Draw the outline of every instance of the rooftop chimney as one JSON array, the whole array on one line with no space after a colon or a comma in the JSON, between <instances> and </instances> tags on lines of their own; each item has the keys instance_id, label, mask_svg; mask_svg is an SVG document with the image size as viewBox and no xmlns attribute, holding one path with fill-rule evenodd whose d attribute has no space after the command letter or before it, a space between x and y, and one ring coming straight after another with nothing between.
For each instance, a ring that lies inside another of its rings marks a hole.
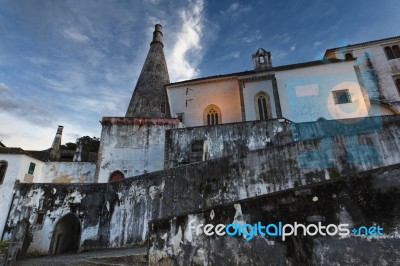
<instances>
[{"instance_id":1,"label":"rooftop chimney","mask_svg":"<svg viewBox=\"0 0 400 266\"><path fill-rule=\"evenodd\" d=\"M163 50L163 39L162 27L160 24L156 24L153 34L153 38L150 44L150 48L143 66L142 70L138 79L129 105L126 113L126 117L160 118L170 118L170 113L168 99L165 85L170 84L167 66Z\"/></svg>"},{"instance_id":2,"label":"rooftop chimney","mask_svg":"<svg viewBox=\"0 0 400 266\"><path fill-rule=\"evenodd\" d=\"M60 157L60 152L61 140L63 128L63 126L59 125L57 131L56 135L53 142L52 146L51 146L48 160L51 161L59 161Z\"/></svg>"}]
</instances>

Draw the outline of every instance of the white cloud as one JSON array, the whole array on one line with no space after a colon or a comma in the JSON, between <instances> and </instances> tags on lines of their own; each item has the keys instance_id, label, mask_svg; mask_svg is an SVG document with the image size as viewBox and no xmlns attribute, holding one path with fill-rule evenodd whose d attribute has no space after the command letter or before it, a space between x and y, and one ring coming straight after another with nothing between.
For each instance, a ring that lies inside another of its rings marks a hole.
<instances>
[{"instance_id":1,"label":"white cloud","mask_svg":"<svg viewBox=\"0 0 400 266\"><path fill-rule=\"evenodd\" d=\"M313 46L316 47L321 45L322 43L323 42L317 41L313 43Z\"/></svg>"},{"instance_id":2,"label":"white cloud","mask_svg":"<svg viewBox=\"0 0 400 266\"><path fill-rule=\"evenodd\" d=\"M10 89L6 84L2 83L0 83L0 92L5 92L10 91Z\"/></svg>"},{"instance_id":3,"label":"white cloud","mask_svg":"<svg viewBox=\"0 0 400 266\"><path fill-rule=\"evenodd\" d=\"M174 37L175 43L173 46L172 51L167 51L166 54L171 56L168 61L168 65L170 76L172 82L190 79L199 75L199 71L196 67L202 58L202 47L201 43L203 31L203 18L204 0L196 0L190 4L188 8L183 9L178 12L181 20L181 27Z\"/></svg>"},{"instance_id":4,"label":"white cloud","mask_svg":"<svg viewBox=\"0 0 400 266\"><path fill-rule=\"evenodd\" d=\"M64 121L59 121L48 126L44 126L22 120L10 114L4 113L0 113L0 120L8 125L8 127L2 129L1 136L5 136L3 143L8 147L20 147L26 150L43 150L51 147L57 128L58 124L63 125L64 127L62 143L73 142L79 137L87 135L90 136L98 136L100 132L100 125L97 129L90 128L73 123L71 123Z\"/></svg>"},{"instance_id":5,"label":"white cloud","mask_svg":"<svg viewBox=\"0 0 400 266\"><path fill-rule=\"evenodd\" d=\"M278 40L283 42L284 43L288 43L291 39L291 35L290 37L289 33L284 33L282 34L278 34L273 36L273 39L278 39Z\"/></svg>"},{"instance_id":6,"label":"white cloud","mask_svg":"<svg viewBox=\"0 0 400 266\"><path fill-rule=\"evenodd\" d=\"M276 62L278 62L283 59L288 55L288 52L286 51L279 50L275 50L274 53L271 54L271 58L273 63Z\"/></svg>"},{"instance_id":7,"label":"white cloud","mask_svg":"<svg viewBox=\"0 0 400 266\"><path fill-rule=\"evenodd\" d=\"M83 43L85 43L89 41L90 40L89 37L81 33L76 29L72 28L68 28L70 29L64 29L63 34L66 38L70 39L76 42Z\"/></svg>"},{"instance_id":8,"label":"white cloud","mask_svg":"<svg viewBox=\"0 0 400 266\"><path fill-rule=\"evenodd\" d=\"M148 3L155 5L158 5L159 4L161 0L143 0L143 1L145 4Z\"/></svg>"},{"instance_id":9,"label":"white cloud","mask_svg":"<svg viewBox=\"0 0 400 266\"><path fill-rule=\"evenodd\" d=\"M239 7L240 6L239 3L235 2L237 3L232 3L229 7L227 11L230 13L235 12Z\"/></svg>"},{"instance_id":10,"label":"white cloud","mask_svg":"<svg viewBox=\"0 0 400 266\"><path fill-rule=\"evenodd\" d=\"M248 36L243 38L243 42L247 43L251 43L259 40L262 38L262 35L260 31L258 30L256 30L254 34L252 36Z\"/></svg>"},{"instance_id":11,"label":"white cloud","mask_svg":"<svg viewBox=\"0 0 400 266\"><path fill-rule=\"evenodd\" d=\"M228 55L228 58L239 58L240 56L240 51L236 51L231 53Z\"/></svg>"},{"instance_id":12,"label":"white cloud","mask_svg":"<svg viewBox=\"0 0 400 266\"><path fill-rule=\"evenodd\" d=\"M295 52L297 47L296 48L296 44L293 44L290 48L291 53L292 52Z\"/></svg>"},{"instance_id":13,"label":"white cloud","mask_svg":"<svg viewBox=\"0 0 400 266\"><path fill-rule=\"evenodd\" d=\"M233 3L228 7L226 11L221 11L219 12L223 15L228 15L228 14L233 16L237 16L243 13L245 13L249 12L252 8L252 6L251 5L247 5L245 6L241 5L237 2L236 2L234 3Z\"/></svg>"}]
</instances>

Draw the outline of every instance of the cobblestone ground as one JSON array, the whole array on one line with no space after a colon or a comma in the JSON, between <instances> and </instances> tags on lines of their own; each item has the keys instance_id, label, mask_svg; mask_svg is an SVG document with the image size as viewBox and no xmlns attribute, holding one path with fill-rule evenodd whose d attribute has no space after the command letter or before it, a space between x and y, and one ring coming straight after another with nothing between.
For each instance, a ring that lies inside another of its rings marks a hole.
<instances>
[{"instance_id":1,"label":"cobblestone ground","mask_svg":"<svg viewBox=\"0 0 400 266\"><path fill-rule=\"evenodd\" d=\"M147 265L146 252L147 254L147 247L137 247L137 248L105 250L99 251L88 252L84 252L76 254L67 254L52 256L41 257L37 258L27 259L17 261L15 265L20 266L51 266L55 265L66 266L75 266L80 265L84 266L97 265L125 265L142 266Z\"/></svg>"}]
</instances>

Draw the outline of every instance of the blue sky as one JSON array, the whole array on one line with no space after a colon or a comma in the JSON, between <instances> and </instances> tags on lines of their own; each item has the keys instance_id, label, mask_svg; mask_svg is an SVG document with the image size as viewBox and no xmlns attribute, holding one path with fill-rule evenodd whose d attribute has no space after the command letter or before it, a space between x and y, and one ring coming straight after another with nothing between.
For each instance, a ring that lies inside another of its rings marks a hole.
<instances>
[{"instance_id":1,"label":"blue sky","mask_svg":"<svg viewBox=\"0 0 400 266\"><path fill-rule=\"evenodd\" d=\"M83 135L100 136L101 130L99 121L104 116L124 116L147 52L155 23L162 23L164 30L164 50L172 82L199 77L242 71L252 69L251 55L261 46L272 53L272 62L275 66L321 59L326 49L347 44L400 35L400 4L395 0L369 1L317 0L269 1L146 0L97 1L93 0L71 1L33 0L0 0L0 138L7 146L20 147L27 149L45 149L50 147L58 125L64 125L63 143L70 142Z\"/></svg>"}]
</instances>

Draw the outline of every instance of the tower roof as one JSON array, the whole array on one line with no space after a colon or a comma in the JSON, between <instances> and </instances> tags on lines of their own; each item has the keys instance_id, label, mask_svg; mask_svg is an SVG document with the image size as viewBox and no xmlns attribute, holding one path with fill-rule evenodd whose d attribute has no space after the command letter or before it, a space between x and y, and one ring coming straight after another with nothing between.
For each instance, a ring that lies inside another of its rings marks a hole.
<instances>
[{"instance_id":1,"label":"tower roof","mask_svg":"<svg viewBox=\"0 0 400 266\"><path fill-rule=\"evenodd\" d=\"M138 80L126 113L126 117L138 117L161 118L170 118L170 113L167 95L165 85L170 83L167 66L163 50L163 43L162 38L163 36L161 24L157 24L153 33L153 39L150 45L150 48Z\"/></svg>"}]
</instances>

